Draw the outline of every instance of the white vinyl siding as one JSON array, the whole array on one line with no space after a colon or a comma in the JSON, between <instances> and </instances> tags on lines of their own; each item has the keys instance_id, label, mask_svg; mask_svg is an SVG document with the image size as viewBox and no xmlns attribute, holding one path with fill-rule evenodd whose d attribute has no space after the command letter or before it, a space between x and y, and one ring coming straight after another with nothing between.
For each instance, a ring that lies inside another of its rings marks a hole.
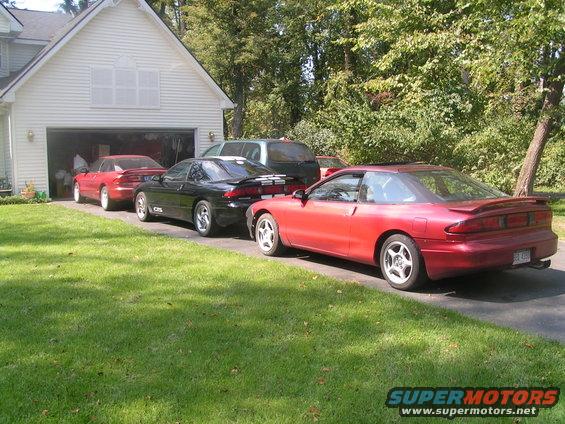
<instances>
[{"instance_id":1,"label":"white vinyl siding","mask_svg":"<svg viewBox=\"0 0 565 424\"><path fill-rule=\"evenodd\" d=\"M118 68L108 67L91 67L91 102L93 107L139 108L160 108L160 100L159 81L160 77L159 70Z\"/></svg>"},{"instance_id":2,"label":"white vinyl siding","mask_svg":"<svg viewBox=\"0 0 565 424\"><path fill-rule=\"evenodd\" d=\"M8 50L9 50L7 42L4 40L0 40L0 76L2 77L6 77L8 76L10 72L9 65L9 59Z\"/></svg>"},{"instance_id":3,"label":"white vinyl siding","mask_svg":"<svg viewBox=\"0 0 565 424\"><path fill-rule=\"evenodd\" d=\"M47 128L120 128L150 129L155 128L196 129L196 151L198 155L211 145L208 135L211 131L216 134L216 143L223 140L223 115L220 98L174 46L172 41L144 10L138 9L136 0L123 0L116 6L103 9L25 83L18 89L12 111L14 118L13 125L14 151L17 161L15 168L15 186L20 190L26 181L34 181L39 190L46 190L48 174L47 159ZM144 106L137 108L122 107L118 108L92 107L91 71L92 67L113 69L121 56L132 57L138 72L138 104ZM35 135L33 143L27 140L27 133L31 129ZM159 102L159 108L151 108L146 105L156 104L156 98ZM158 76L151 71L158 71Z\"/></svg>"},{"instance_id":4,"label":"white vinyl siding","mask_svg":"<svg viewBox=\"0 0 565 424\"><path fill-rule=\"evenodd\" d=\"M9 68L11 72L19 71L21 69L31 61L44 46L40 45L25 44L15 43L10 43L9 50Z\"/></svg>"}]
</instances>

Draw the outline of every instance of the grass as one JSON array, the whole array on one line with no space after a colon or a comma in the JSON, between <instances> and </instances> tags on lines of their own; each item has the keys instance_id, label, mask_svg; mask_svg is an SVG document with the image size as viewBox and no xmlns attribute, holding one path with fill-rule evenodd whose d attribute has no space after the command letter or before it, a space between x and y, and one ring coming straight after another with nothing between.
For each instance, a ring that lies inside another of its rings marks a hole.
<instances>
[{"instance_id":1,"label":"grass","mask_svg":"<svg viewBox=\"0 0 565 424\"><path fill-rule=\"evenodd\" d=\"M120 222L98 218L52 205L1 206L0 212L0 380L2 384L1 423L198 423L401 422L397 411L384 407L385 395L392 386L563 386L565 362L563 345L477 321L448 311L348 283L344 283L280 263L243 256L145 232ZM530 422L565 422L565 409L559 404ZM416 422L434 422L426 419L412 419Z\"/></svg>"},{"instance_id":2,"label":"grass","mask_svg":"<svg viewBox=\"0 0 565 424\"><path fill-rule=\"evenodd\" d=\"M565 199L560 199L551 201L551 205L553 212L553 230L558 236L561 240L565 240Z\"/></svg>"}]
</instances>

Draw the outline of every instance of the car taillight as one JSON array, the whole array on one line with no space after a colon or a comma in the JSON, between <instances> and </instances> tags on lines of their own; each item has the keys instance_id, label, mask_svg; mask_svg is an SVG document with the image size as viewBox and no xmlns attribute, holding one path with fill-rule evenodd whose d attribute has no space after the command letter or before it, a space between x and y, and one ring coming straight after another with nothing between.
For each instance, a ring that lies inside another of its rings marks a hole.
<instances>
[{"instance_id":1,"label":"car taillight","mask_svg":"<svg viewBox=\"0 0 565 424\"><path fill-rule=\"evenodd\" d=\"M541 226L551 224L552 215L552 211L538 211L536 212L511 214L484 218L476 218L458 222L446 228L446 233L461 234L476 233L509 229L522 228L530 226Z\"/></svg>"},{"instance_id":2,"label":"car taillight","mask_svg":"<svg viewBox=\"0 0 565 424\"><path fill-rule=\"evenodd\" d=\"M327 169L324 175L324 177L328 177L339 170L339 168L330 168L328 169Z\"/></svg>"},{"instance_id":3,"label":"car taillight","mask_svg":"<svg viewBox=\"0 0 565 424\"><path fill-rule=\"evenodd\" d=\"M121 175L116 178L115 178L114 182L118 184L125 183L138 183L142 181L142 177L138 175Z\"/></svg>"},{"instance_id":4,"label":"car taillight","mask_svg":"<svg viewBox=\"0 0 565 424\"><path fill-rule=\"evenodd\" d=\"M534 213L534 224L537 225L546 225L551 223L552 221L552 211L548 210L546 211L538 211Z\"/></svg>"},{"instance_id":5,"label":"car taillight","mask_svg":"<svg viewBox=\"0 0 565 424\"><path fill-rule=\"evenodd\" d=\"M262 195L290 194L297 190L304 189L307 187L304 185L269 185L271 186L251 187L245 187L235 188L223 194L223 196L230 199L242 197L256 197Z\"/></svg>"},{"instance_id":6,"label":"car taillight","mask_svg":"<svg viewBox=\"0 0 565 424\"><path fill-rule=\"evenodd\" d=\"M474 233L486 231L494 231L498 230L503 229L503 217L491 217L485 218L472 219L464 221L461 221L446 228L446 232L450 233L461 234L470 233Z\"/></svg>"}]
</instances>

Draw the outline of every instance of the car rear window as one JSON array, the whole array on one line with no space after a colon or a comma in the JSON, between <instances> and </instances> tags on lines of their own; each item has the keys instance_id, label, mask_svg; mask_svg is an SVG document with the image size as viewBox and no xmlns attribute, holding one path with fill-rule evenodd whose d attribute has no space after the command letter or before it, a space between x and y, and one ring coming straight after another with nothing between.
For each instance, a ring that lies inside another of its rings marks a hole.
<instances>
[{"instance_id":1,"label":"car rear window","mask_svg":"<svg viewBox=\"0 0 565 424\"><path fill-rule=\"evenodd\" d=\"M347 166L347 165L338 158L318 158L317 160L318 162L320 167L325 168L343 168Z\"/></svg>"},{"instance_id":2,"label":"car rear window","mask_svg":"<svg viewBox=\"0 0 565 424\"><path fill-rule=\"evenodd\" d=\"M308 147L300 143L286 142L268 143L268 153L269 159L275 162L315 162L315 157Z\"/></svg>"},{"instance_id":3,"label":"car rear window","mask_svg":"<svg viewBox=\"0 0 565 424\"><path fill-rule=\"evenodd\" d=\"M161 165L152 159L147 157L141 157L139 158L123 158L114 160L115 168L116 171L122 171L132 169L140 169L157 168L161 168Z\"/></svg>"},{"instance_id":4,"label":"car rear window","mask_svg":"<svg viewBox=\"0 0 565 424\"><path fill-rule=\"evenodd\" d=\"M472 200L489 199L504 197L508 197L508 195L479 181L454 171L446 170L427 170L411 172L409 174L416 178L418 182L428 190L437 196L443 202Z\"/></svg>"},{"instance_id":5,"label":"car rear window","mask_svg":"<svg viewBox=\"0 0 565 424\"><path fill-rule=\"evenodd\" d=\"M224 160L219 163L226 171L230 175L235 178L244 177L249 177L253 176L273 174L274 172L268 168L257 162L246 160Z\"/></svg>"}]
</instances>

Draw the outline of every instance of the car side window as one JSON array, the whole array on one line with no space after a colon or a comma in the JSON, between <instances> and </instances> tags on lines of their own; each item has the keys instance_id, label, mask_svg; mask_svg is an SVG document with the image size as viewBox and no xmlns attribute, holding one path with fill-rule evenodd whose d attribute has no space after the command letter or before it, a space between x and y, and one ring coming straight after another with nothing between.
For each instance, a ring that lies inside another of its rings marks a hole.
<instances>
[{"instance_id":1,"label":"car side window","mask_svg":"<svg viewBox=\"0 0 565 424\"><path fill-rule=\"evenodd\" d=\"M347 175L343 175L323 183L309 193L308 198L310 200L335 201L351 203L357 201L359 193L359 187L362 175L353 175L349 174Z\"/></svg>"},{"instance_id":2,"label":"car side window","mask_svg":"<svg viewBox=\"0 0 565 424\"><path fill-rule=\"evenodd\" d=\"M194 162L192 166L188 175L188 180L191 181L197 182L201 181L205 181L209 179L203 167L203 162L201 161L196 161L198 162Z\"/></svg>"},{"instance_id":3,"label":"car side window","mask_svg":"<svg viewBox=\"0 0 565 424\"><path fill-rule=\"evenodd\" d=\"M106 159L108 160L104 160L100 168L100 172L114 172L115 168L114 167L114 161L112 160Z\"/></svg>"},{"instance_id":4,"label":"car side window","mask_svg":"<svg viewBox=\"0 0 565 424\"><path fill-rule=\"evenodd\" d=\"M96 161L90 166L90 172L95 173L99 172L103 161L104 160L100 159Z\"/></svg>"},{"instance_id":5,"label":"car side window","mask_svg":"<svg viewBox=\"0 0 565 424\"><path fill-rule=\"evenodd\" d=\"M215 145L214 145L207 150L205 152L203 155L204 157L215 156L219 154L222 144L217 144Z\"/></svg>"},{"instance_id":6,"label":"car side window","mask_svg":"<svg viewBox=\"0 0 565 424\"><path fill-rule=\"evenodd\" d=\"M226 156L241 156L242 150L243 148L245 143L239 142L226 142L223 147L221 154L221 155Z\"/></svg>"},{"instance_id":7,"label":"car side window","mask_svg":"<svg viewBox=\"0 0 565 424\"><path fill-rule=\"evenodd\" d=\"M245 143L245 147L244 145L241 155L241 156L247 159L254 161L259 162L261 158L261 147L259 144L255 143Z\"/></svg>"},{"instance_id":8,"label":"car side window","mask_svg":"<svg viewBox=\"0 0 565 424\"><path fill-rule=\"evenodd\" d=\"M166 172L163 177L164 181L174 182L175 181L186 181L187 176L189 168L190 168L191 162L187 161L185 162L181 162L175 165Z\"/></svg>"},{"instance_id":9,"label":"car side window","mask_svg":"<svg viewBox=\"0 0 565 424\"><path fill-rule=\"evenodd\" d=\"M379 203L383 204L390 203L410 203L415 202L419 199L416 194L397 174L381 172L367 172L364 177L361 184L359 197L359 201L365 203Z\"/></svg>"}]
</instances>

